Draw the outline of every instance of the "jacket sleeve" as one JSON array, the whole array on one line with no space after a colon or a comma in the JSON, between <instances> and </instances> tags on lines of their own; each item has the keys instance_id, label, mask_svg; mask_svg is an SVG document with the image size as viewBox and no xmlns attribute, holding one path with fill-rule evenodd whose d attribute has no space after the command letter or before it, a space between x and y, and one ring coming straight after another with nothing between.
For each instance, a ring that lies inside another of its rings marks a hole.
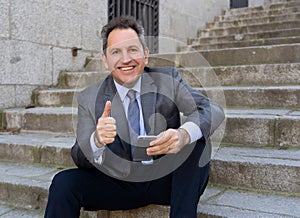
<instances>
[{"instance_id":1,"label":"jacket sleeve","mask_svg":"<svg viewBox=\"0 0 300 218\"><path fill-rule=\"evenodd\" d=\"M95 103L91 100L95 97L89 90L85 90L79 94L78 99L78 113L77 124L76 137L76 141L72 148L71 153L72 158L75 164L80 168L92 168L93 159L93 155L92 150L90 144L90 138L96 127L96 122L94 117L95 117L93 110Z\"/></svg>"},{"instance_id":2,"label":"jacket sleeve","mask_svg":"<svg viewBox=\"0 0 300 218\"><path fill-rule=\"evenodd\" d=\"M204 137L207 141L217 128L218 128L225 118L224 112L221 106L201 93L197 90L189 86L182 78L180 74L176 68L173 68L174 86L176 87L175 100L177 105L179 109L184 115L186 117L186 121L190 121L193 122L200 127Z\"/></svg>"},{"instance_id":3,"label":"jacket sleeve","mask_svg":"<svg viewBox=\"0 0 300 218\"><path fill-rule=\"evenodd\" d=\"M92 168L94 167L86 157L84 153L82 151L77 141L76 141L71 150L71 155L73 160L75 164L78 168Z\"/></svg>"}]
</instances>

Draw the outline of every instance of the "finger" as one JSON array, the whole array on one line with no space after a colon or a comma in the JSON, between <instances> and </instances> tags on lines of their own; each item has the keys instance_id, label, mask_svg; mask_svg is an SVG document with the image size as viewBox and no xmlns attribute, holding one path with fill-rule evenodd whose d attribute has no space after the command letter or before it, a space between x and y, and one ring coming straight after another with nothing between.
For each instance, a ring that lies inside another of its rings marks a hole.
<instances>
[{"instance_id":1,"label":"finger","mask_svg":"<svg viewBox=\"0 0 300 218\"><path fill-rule=\"evenodd\" d=\"M98 120L98 124L96 125L102 126L103 129L104 127L105 126L110 125L114 125L115 127L116 123L116 120L112 117L100 117Z\"/></svg>"},{"instance_id":2,"label":"finger","mask_svg":"<svg viewBox=\"0 0 300 218\"><path fill-rule=\"evenodd\" d=\"M159 134L156 139L150 142L150 146L155 146L160 145L166 141L165 136L165 132L163 132Z\"/></svg>"},{"instance_id":3,"label":"finger","mask_svg":"<svg viewBox=\"0 0 300 218\"><path fill-rule=\"evenodd\" d=\"M109 101L107 101L105 105L105 107L103 113L101 117L110 117L111 109L111 102Z\"/></svg>"},{"instance_id":4,"label":"finger","mask_svg":"<svg viewBox=\"0 0 300 218\"><path fill-rule=\"evenodd\" d=\"M160 146L155 146L147 148L147 155L158 155L165 154L169 153L170 149L170 146L162 145L158 145Z\"/></svg>"}]
</instances>

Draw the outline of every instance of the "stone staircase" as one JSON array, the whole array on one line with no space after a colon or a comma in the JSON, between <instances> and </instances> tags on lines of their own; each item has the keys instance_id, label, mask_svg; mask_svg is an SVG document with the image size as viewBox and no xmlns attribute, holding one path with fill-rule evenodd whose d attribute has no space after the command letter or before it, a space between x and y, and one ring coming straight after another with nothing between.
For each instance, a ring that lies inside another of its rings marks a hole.
<instances>
[{"instance_id":1,"label":"stone staircase","mask_svg":"<svg viewBox=\"0 0 300 218\"><path fill-rule=\"evenodd\" d=\"M293 0L275 3L262 7L228 10L207 25L207 29L198 31L198 38L188 40L190 46L181 49L178 53L153 55L150 61L150 65L174 65L179 67L184 78L193 86L218 101L224 96L226 113L226 124L221 146L215 145L212 159L210 183L208 188L199 203L198 217L300 217L300 66L300 1ZM37 90L33 95L33 105L26 108L15 108L5 110L2 116L2 124L5 129L0 136L0 217L42 217L47 199L47 192L53 175L64 168L75 167L70 156L70 149L75 140L74 131L76 124L76 94L86 86L106 76L107 72L101 73L90 71L97 68L93 64L82 72L61 72L58 87ZM168 207L151 205L144 208L128 211L104 211L92 212L82 211L82 217L120 218L143 217L168 217Z\"/></svg>"}]
</instances>

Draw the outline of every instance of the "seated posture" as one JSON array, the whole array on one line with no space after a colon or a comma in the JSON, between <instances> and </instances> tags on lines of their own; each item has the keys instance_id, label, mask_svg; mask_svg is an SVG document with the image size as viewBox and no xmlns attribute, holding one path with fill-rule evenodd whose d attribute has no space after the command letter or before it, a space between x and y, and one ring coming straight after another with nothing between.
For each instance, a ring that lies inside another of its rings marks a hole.
<instances>
[{"instance_id":1,"label":"seated posture","mask_svg":"<svg viewBox=\"0 0 300 218\"><path fill-rule=\"evenodd\" d=\"M183 79L175 67L148 67L149 52L145 43L143 27L134 18L125 16L115 18L102 28L103 48L102 60L105 66L111 73L104 79L82 91L78 97L78 118L76 142L72 148L72 157L78 168L65 170L55 175L49 190L49 195L45 217L54 218L60 217L69 218L79 217L81 208L88 210L128 210L152 204L165 205L170 205L170 218L197 218L197 206L200 197L206 187L209 175L210 153L211 149L210 136L224 119L224 112L220 106L189 86ZM156 136L149 143L140 136ZM184 116L184 122L181 121Z\"/></svg>"}]
</instances>

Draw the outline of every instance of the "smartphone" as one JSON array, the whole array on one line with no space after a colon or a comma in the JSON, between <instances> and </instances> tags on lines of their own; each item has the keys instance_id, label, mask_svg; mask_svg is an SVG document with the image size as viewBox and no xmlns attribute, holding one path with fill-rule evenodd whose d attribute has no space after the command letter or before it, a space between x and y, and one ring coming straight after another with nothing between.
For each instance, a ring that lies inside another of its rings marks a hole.
<instances>
[{"instance_id":1,"label":"smartphone","mask_svg":"<svg viewBox=\"0 0 300 218\"><path fill-rule=\"evenodd\" d=\"M141 147L146 148L150 146L150 142L156 139L157 137L158 136L150 135L147 135L143 136L138 136L137 141L137 147Z\"/></svg>"},{"instance_id":2,"label":"smartphone","mask_svg":"<svg viewBox=\"0 0 300 218\"><path fill-rule=\"evenodd\" d=\"M148 156L146 150L150 145L150 142L156 139L157 137L153 135L148 135L144 136L138 136L137 140L137 144L134 148L133 155L133 161L139 161L137 162L143 161L147 161L152 160L152 156Z\"/></svg>"}]
</instances>

